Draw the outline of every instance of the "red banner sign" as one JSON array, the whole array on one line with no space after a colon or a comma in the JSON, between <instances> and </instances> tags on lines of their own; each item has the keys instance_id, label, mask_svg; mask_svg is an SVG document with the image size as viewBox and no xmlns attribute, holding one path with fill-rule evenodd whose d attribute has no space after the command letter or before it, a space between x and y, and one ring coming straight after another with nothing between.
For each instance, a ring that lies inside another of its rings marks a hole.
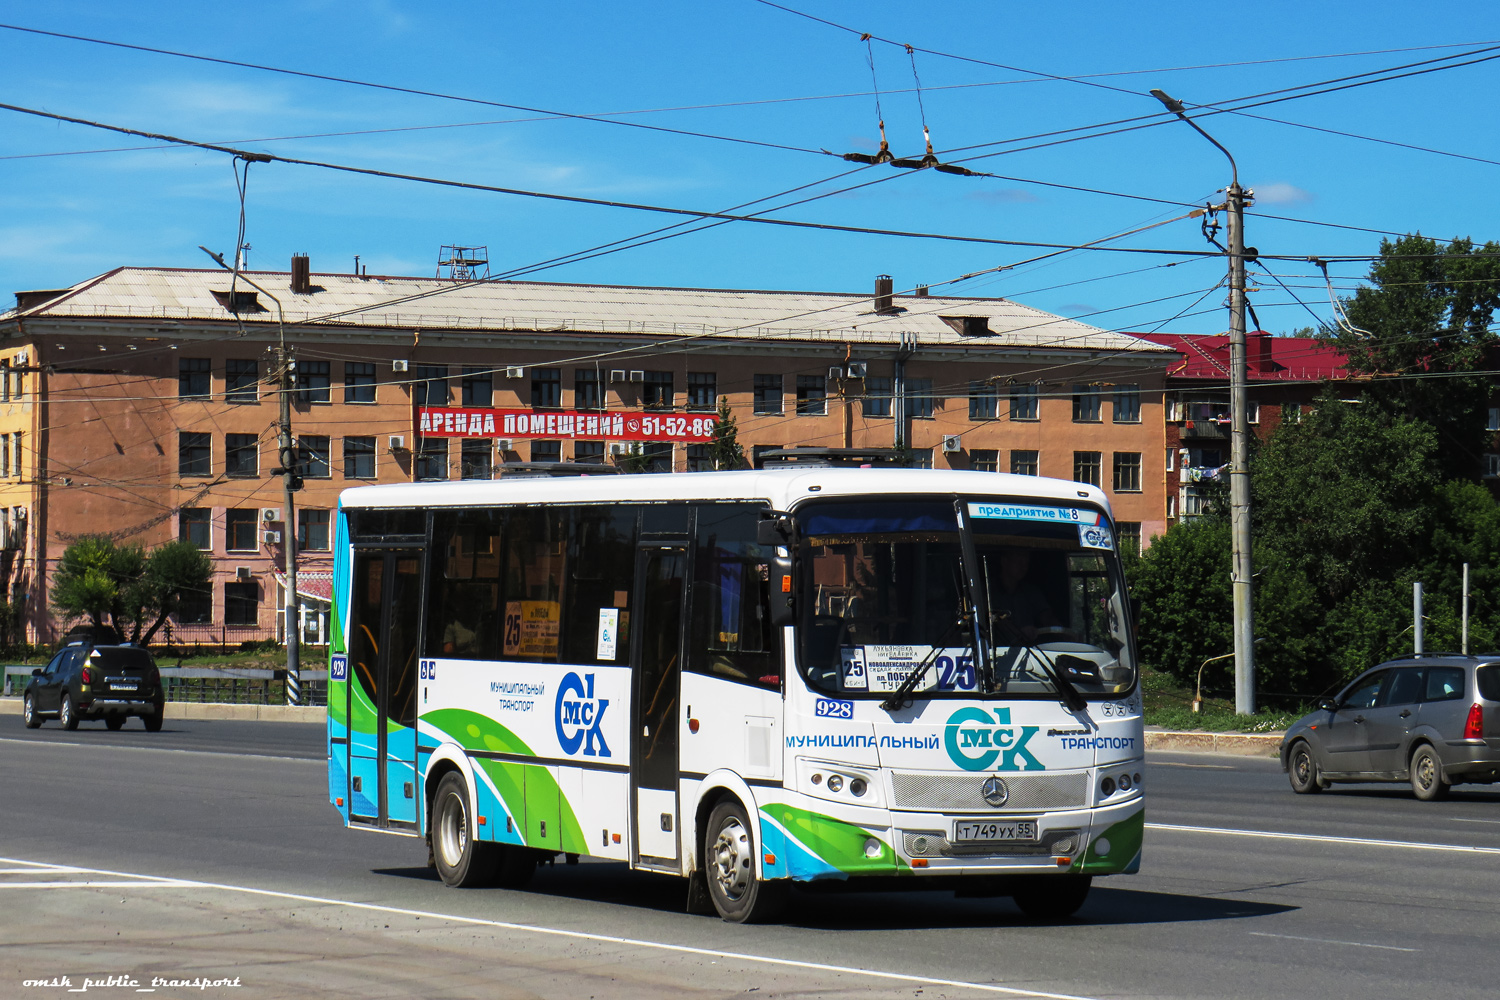
<instances>
[{"instance_id":1,"label":"red banner sign","mask_svg":"<svg viewBox=\"0 0 1500 1000\"><path fill-rule=\"evenodd\" d=\"M714 414L686 414L621 411L600 412L508 410L465 407L456 408L418 406L418 434L428 437L554 439L578 439L704 443L710 441L716 418Z\"/></svg>"}]
</instances>

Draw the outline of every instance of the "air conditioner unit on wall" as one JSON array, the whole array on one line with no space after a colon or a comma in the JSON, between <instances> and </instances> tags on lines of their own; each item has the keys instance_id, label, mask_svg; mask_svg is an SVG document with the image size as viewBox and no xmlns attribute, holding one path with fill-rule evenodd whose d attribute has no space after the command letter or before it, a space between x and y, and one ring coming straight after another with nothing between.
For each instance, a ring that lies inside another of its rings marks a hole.
<instances>
[{"instance_id":1,"label":"air conditioner unit on wall","mask_svg":"<svg viewBox=\"0 0 1500 1000\"><path fill-rule=\"evenodd\" d=\"M628 380L633 383L645 383L644 372L645 371L633 370L629 372Z\"/></svg>"},{"instance_id":2,"label":"air conditioner unit on wall","mask_svg":"<svg viewBox=\"0 0 1500 1000\"><path fill-rule=\"evenodd\" d=\"M861 379L866 377L867 369L867 363L863 362L852 362L847 366L846 373L848 378L855 379Z\"/></svg>"},{"instance_id":3,"label":"air conditioner unit on wall","mask_svg":"<svg viewBox=\"0 0 1500 1000\"><path fill-rule=\"evenodd\" d=\"M957 453L962 451L962 443L960 435L948 435L943 437L942 450L945 454Z\"/></svg>"},{"instance_id":4,"label":"air conditioner unit on wall","mask_svg":"<svg viewBox=\"0 0 1500 1000\"><path fill-rule=\"evenodd\" d=\"M263 541L267 544L279 544L282 539L282 532L279 530L268 530L263 532Z\"/></svg>"},{"instance_id":5,"label":"air conditioner unit on wall","mask_svg":"<svg viewBox=\"0 0 1500 1000\"><path fill-rule=\"evenodd\" d=\"M613 383L622 383L627 381L627 372L624 370L610 370L609 375L609 381Z\"/></svg>"},{"instance_id":6,"label":"air conditioner unit on wall","mask_svg":"<svg viewBox=\"0 0 1500 1000\"><path fill-rule=\"evenodd\" d=\"M260 520L267 523L274 522L280 522L284 520L283 514L281 508L273 507L260 508Z\"/></svg>"},{"instance_id":7,"label":"air conditioner unit on wall","mask_svg":"<svg viewBox=\"0 0 1500 1000\"><path fill-rule=\"evenodd\" d=\"M237 566L235 570L236 579L240 581L247 581L251 580L251 567L245 566Z\"/></svg>"},{"instance_id":8,"label":"air conditioner unit on wall","mask_svg":"<svg viewBox=\"0 0 1500 1000\"><path fill-rule=\"evenodd\" d=\"M610 445L609 453L616 456L629 454L629 450L627 445L622 443L617 442Z\"/></svg>"},{"instance_id":9,"label":"air conditioner unit on wall","mask_svg":"<svg viewBox=\"0 0 1500 1000\"><path fill-rule=\"evenodd\" d=\"M399 359L392 361L392 368L394 372L399 372L403 373L409 371L409 364L408 360Z\"/></svg>"},{"instance_id":10,"label":"air conditioner unit on wall","mask_svg":"<svg viewBox=\"0 0 1500 1000\"><path fill-rule=\"evenodd\" d=\"M520 379L525 377L526 371L523 366L507 366L504 371L504 377L511 379Z\"/></svg>"},{"instance_id":11,"label":"air conditioner unit on wall","mask_svg":"<svg viewBox=\"0 0 1500 1000\"><path fill-rule=\"evenodd\" d=\"M402 451L406 449L405 440L404 435L390 435L388 439L388 446L390 451Z\"/></svg>"},{"instance_id":12,"label":"air conditioner unit on wall","mask_svg":"<svg viewBox=\"0 0 1500 1000\"><path fill-rule=\"evenodd\" d=\"M845 376L844 368L835 366L828 368L827 377L830 380L842 380Z\"/></svg>"},{"instance_id":13,"label":"air conditioner unit on wall","mask_svg":"<svg viewBox=\"0 0 1500 1000\"><path fill-rule=\"evenodd\" d=\"M513 441L510 439L497 439L495 443L496 449L501 453L513 451Z\"/></svg>"}]
</instances>

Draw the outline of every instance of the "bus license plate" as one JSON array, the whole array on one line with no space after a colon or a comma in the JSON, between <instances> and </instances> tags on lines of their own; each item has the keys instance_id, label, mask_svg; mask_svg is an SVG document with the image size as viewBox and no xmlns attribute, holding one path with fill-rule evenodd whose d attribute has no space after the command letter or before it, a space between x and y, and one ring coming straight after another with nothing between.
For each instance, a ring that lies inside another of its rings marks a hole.
<instances>
[{"instance_id":1,"label":"bus license plate","mask_svg":"<svg viewBox=\"0 0 1500 1000\"><path fill-rule=\"evenodd\" d=\"M952 843L989 842L1026 842L1033 843L1038 840L1037 821L1032 819L1017 819L1000 821L989 820L979 821L958 820L954 822Z\"/></svg>"}]
</instances>

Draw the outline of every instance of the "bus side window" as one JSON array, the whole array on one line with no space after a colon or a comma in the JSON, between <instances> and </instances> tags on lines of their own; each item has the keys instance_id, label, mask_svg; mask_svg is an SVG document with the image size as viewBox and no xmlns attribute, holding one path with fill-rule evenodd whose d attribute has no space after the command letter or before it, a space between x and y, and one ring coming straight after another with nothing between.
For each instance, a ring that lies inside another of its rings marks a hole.
<instances>
[{"instance_id":1,"label":"bus side window","mask_svg":"<svg viewBox=\"0 0 1500 1000\"><path fill-rule=\"evenodd\" d=\"M769 614L769 551L755 541L761 506L752 504L713 504L698 507L691 600L688 670L697 673L746 684L776 689L780 686L780 656Z\"/></svg>"},{"instance_id":2,"label":"bus side window","mask_svg":"<svg viewBox=\"0 0 1500 1000\"><path fill-rule=\"evenodd\" d=\"M556 507L513 508L507 518L501 603L502 621L500 658L552 663L559 662L562 600L566 589L569 509Z\"/></svg>"},{"instance_id":3,"label":"bus side window","mask_svg":"<svg viewBox=\"0 0 1500 1000\"><path fill-rule=\"evenodd\" d=\"M634 585L636 535L639 507L622 505L571 507L572 527L568 548L568 561L571 571L563 601L562 659L569 663L629 663L630 603Z\"/></svg>"},{"instance_id":4,"label":"bus side window","mask_svg":"<svg viewBox=\"0 0 1500 1000\"><path fill-rule=\"evenodd\" d=\"M439 510L434 514L433 557L430 561L428 629L426 643L428 656L464 659L499 659L501 618L499 602L502 511L492 510Z\"/></svg>"}]
</instances>

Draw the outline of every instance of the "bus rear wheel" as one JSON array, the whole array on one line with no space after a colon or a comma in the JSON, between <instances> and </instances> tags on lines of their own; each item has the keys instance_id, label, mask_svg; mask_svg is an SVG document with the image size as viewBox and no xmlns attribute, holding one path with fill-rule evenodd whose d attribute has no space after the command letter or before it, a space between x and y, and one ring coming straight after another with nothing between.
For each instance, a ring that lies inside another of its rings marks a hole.
<instances>
[{"instance_id":1,"label":"bus rear wheel","mask_svg":"<svg viewBox=\"0 0 1500 1000\"><path fill-rule=\"evenodd\" d=\"M1062 920L1073 916L1085 901L1091 886L1092 876L1068 874L1064 875L1025 876L1013 891L1013 900L1023 913L1035 920Z\"/></svg>"},{"instance_id":2,"label":"bus rear wheel","mask_svg":"<svg viewBox=\"0 0 1500 1000\"><path fill-rule=\"evenodd\" d=\"M704 835L704 864L710 899L724 922L753 923L770 921L780 913L785 901L786 887L784 883L757 880L755 876L755 846L751 823L744 808L736 799L725 799L712 810Z\"/></svg>"},{"instance_id":3,"label":"bus rear wheel","mask_svg":"<svg viewBox=\"0 0 1500 1000\"><path fill-rule=\"evenodd\" d=\"M447 886L458 888L471 888L489 885L494 878L497 858L494 845L477 841L470 811L467 786L461 775L451 771L441 779L434 797L429 830L430 845L438 874Z\"/></svg>"}]
</instances>

